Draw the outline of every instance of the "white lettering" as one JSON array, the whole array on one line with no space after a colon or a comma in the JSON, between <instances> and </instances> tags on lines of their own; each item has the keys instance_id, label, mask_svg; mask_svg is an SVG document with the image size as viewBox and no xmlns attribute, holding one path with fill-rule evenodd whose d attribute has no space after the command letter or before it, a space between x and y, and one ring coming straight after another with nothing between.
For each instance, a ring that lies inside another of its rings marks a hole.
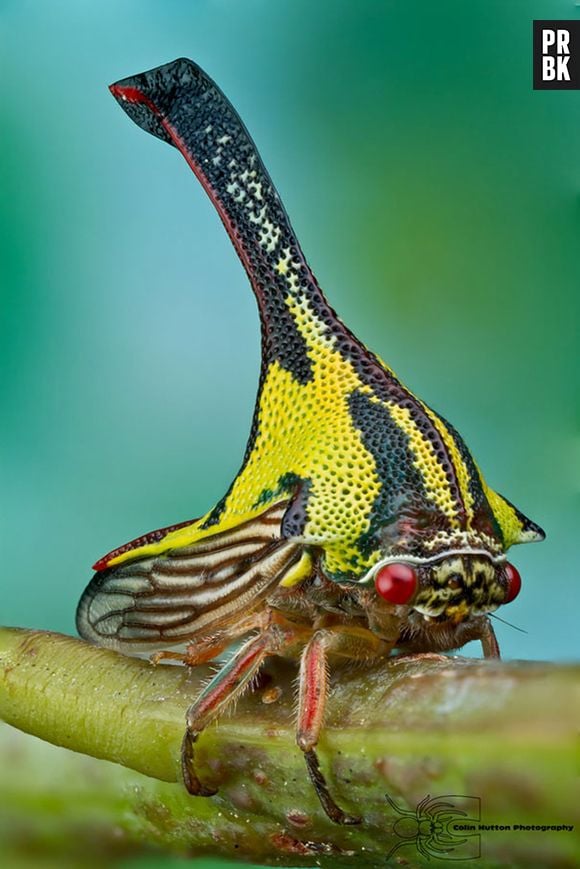
<instances>
[{"instance_id":1,"label":"white lettering","mask_svg":"<svg viewBox=\"0 0 580 869\"><path fill-rule=\"evenodd\" d=\"M552 81L556 78L555 62L555 58L549 55L544 55L542 58L542 81Z\"/></svg>"},{"instance_id":2,"label":"white lettering","mask_svg":"<svg viewBox=\"0 0 580 869\"><path fill-rule=\"evenodd\" d=\"M570 56L563 57L558 55L557 60L557 81L570 81L570 75L567 66Z\"/></svg>"},{"instance_id":3,"label":"white lettering","mask_svg":"<svg viewBox=\"0 0 580 869\"><path fill-rule=\"evenodd\" d=\"M542 32L542 53L547 54L550 47L555 44L556 39L556 35L554 30L544 29Z\"/></svg>"},{"instance_id":4,"label":"white lettering","mask_svg":"<svg viewBox=\"0 0 580 869\"><path fill-rule=\"evenodd\" d=\"M569 31L559 29L557 32L557 53L570 55L569 44L570 36Z\"/></svg>"}]
</instances>

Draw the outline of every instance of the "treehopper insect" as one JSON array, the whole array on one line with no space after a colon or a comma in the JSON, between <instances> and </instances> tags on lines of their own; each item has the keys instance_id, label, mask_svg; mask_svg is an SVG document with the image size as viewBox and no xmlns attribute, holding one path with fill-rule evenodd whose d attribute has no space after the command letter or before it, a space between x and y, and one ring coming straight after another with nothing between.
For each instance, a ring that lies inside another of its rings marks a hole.
<instances>
[{"instance_id":1,"label":"treehopper insect","mask_svg":"<svg viewBox=\"0 0 580 869\"><path fill-rule=\"evenodd\" d=\"M262 338L262 367L252 428L242 466L223 498L204 516L149 533L109 553L95 564L96 573L80 600L77 615L78 632L89 641L127 653L155 651L155 659L176 658L191 666L216 658L236 641L244 640L188 710L182 750L183 781L191 794L209 796L216 791L196 773L196 737L250 685L268 655L296 658L300 667L297 742L324 811L333 822L352 825L362 820L342 810L331 796L316 753L328 688L328 662L341 659L363 661L390 655L394 649L407 653L438 652L460 648L469 640L480 639L486 657L500 656L488 614L514 599L520 588L519 572L505 558L510 545L544 539L543 531L487 485L458 431L403 385L394 372L356 338L330 308L305 259L276 190L242 121L215 83L192 61L181 59L112 85L109 90L137 125L178 149L210 197L246 270L258 304Z\"/></svg>"}]
</instances>

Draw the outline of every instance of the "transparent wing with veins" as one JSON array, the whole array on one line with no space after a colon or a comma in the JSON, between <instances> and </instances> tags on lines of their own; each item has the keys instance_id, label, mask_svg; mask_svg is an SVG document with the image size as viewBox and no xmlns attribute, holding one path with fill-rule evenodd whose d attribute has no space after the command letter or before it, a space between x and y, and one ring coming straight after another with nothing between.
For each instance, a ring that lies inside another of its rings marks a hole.
<instances>
[{"instance_id":1,"label":"transparent wing with veins","mask_svg":"<svg viewBox=\"0 0 580 869\"><path fill-rule=\"evenodd\" d=\"M280 526L286 507L285 502L272 508L254 520L206 538L194 544L97 572L81 598L77 612L77 628L82 637L97 644L129 653L181 645L209 635L217 629L222 630L254 611L278 583L290 582L294 571L304 566L303 548L294 542L283 539L280 534Z\"/></svg>"}]
</instances>

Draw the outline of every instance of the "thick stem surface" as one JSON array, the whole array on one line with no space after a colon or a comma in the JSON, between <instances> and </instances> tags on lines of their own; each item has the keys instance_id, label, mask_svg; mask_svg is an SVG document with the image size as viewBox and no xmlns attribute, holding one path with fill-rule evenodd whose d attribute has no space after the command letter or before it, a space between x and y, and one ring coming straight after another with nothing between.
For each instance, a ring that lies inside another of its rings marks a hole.
<instances>
[{"instance_id":1,"label":"thick stem surface","mask_svg":"<svg viewBox=\"0 0 580 869\"><path fill-rule=\"evenodd\" d=\"M99 840L108 857L157 849L176 856L208 854L275 865L385 867L388 851L400 844L392 863L403 858L411 865L447 866L450 858L474 856L479 843L482 857L477 866L573 866L580 862L576 831L518 831L513 825L573 825L578 818L579 790L574 754L580 708L579 667L481 661L422 656L334 670L326 720L319 746L321 763L338 803L364 819L360 828L335 826L325 817L312 790L294 734L295 667L281 661L268 667L269 681L239 703L236 712L201 734L196 751L203 779L220 788L217 797L191 798L179 781L179 759L185 712L208 676L209 669L158 666L105 651L62 635L0 628L0 717L13 726L60 746L120 764L128 769L44 746L7 728L0 739L0 800L8 809L0 814L0 835L6 847L17 848L23 837L58 857L78 851L85 861L105 859L90 844ZM415 817L399 813L413 811L426 796L451 798L450 818L440 815L433 799L423 805L420 830ZM511 826L511 830L478 830L478 824ZM469 835L454 828L454 824L475 824Z\"/></svg>"}]
</instances>

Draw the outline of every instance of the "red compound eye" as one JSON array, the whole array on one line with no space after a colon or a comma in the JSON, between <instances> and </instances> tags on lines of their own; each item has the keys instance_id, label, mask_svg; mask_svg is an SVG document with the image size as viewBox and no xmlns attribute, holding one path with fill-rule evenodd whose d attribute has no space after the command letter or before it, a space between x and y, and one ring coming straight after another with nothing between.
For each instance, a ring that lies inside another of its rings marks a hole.
<instances>
[{"instance_id":1,"label":"red compound eye","mask_svg":"<svg viewBox=\"0 0 580 869\"><path fill-rule=\"evenodd\" d=\"M509 603L515 599L521 590L522 581L519 573L515 567L509 563L506 563L505 568L505 572L507 580L507 585L506 596L503 602L505 604Z\"/></svg>"},{"instance_id":2,"label":"red compound eye","mask_svg":"<svg viewBox=\"0 0 580 869\"><path fill-rule=\"evenodd\" d=\"M375 578L375 586L379 595L389 602L395 604L407 604L414 596L417 588L418 580L415 570L406 563L391 563L377 571Z\"/></svg>"}]
</instances>

